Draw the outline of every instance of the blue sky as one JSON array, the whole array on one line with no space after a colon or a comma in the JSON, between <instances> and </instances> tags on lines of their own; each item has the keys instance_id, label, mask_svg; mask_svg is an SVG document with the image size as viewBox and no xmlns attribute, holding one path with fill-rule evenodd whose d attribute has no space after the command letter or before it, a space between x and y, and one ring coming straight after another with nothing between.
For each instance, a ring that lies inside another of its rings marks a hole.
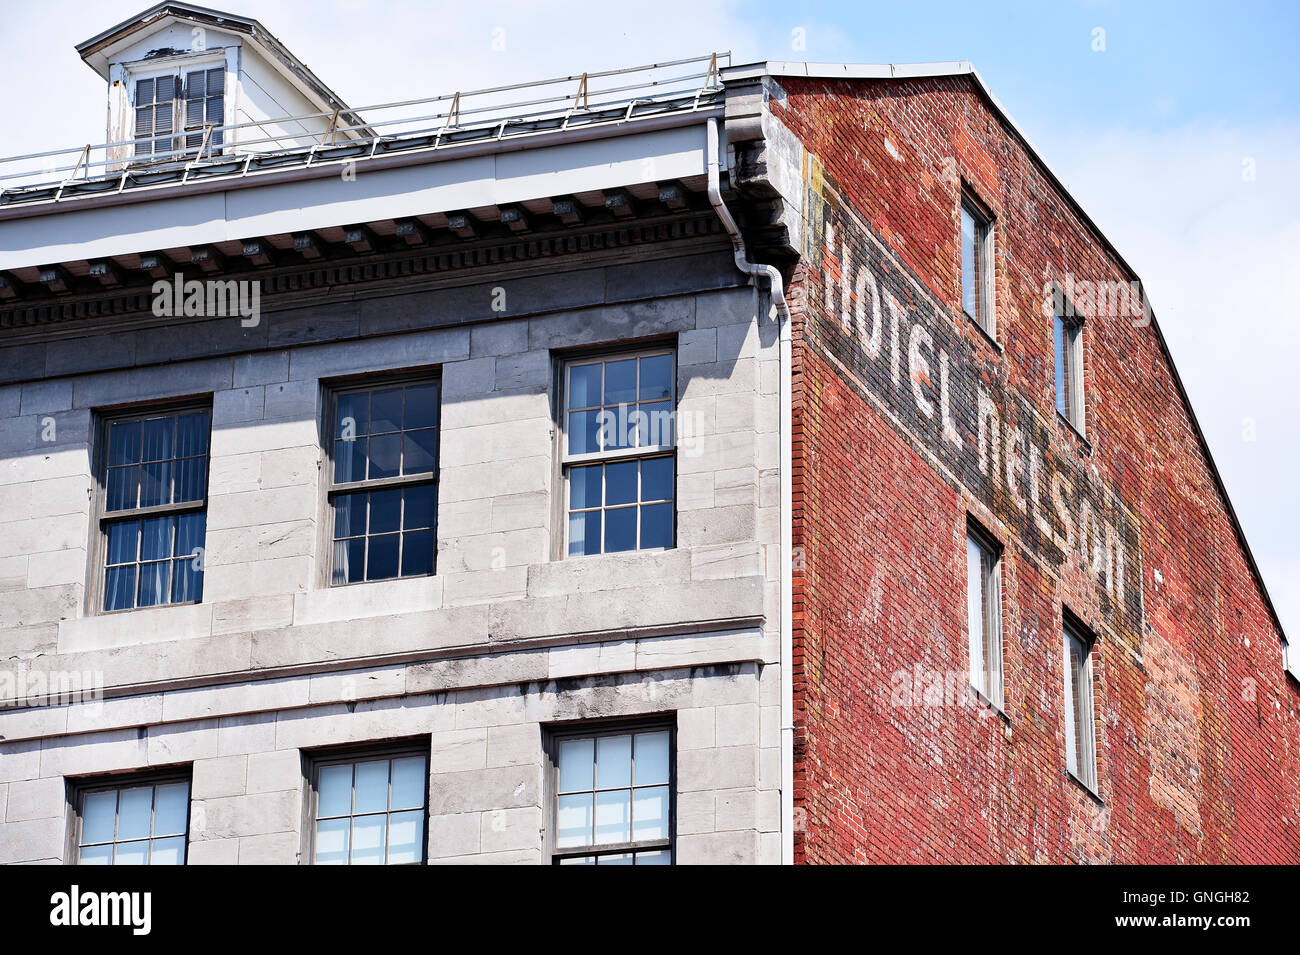
<instances>
[{"instance_id":1,"label":"blue sky","mask_svg":"<svg viewBox=\"0 0 1300 955\"><path fill-rule=\"evenodd\" d=\"M1195 117L1224 117L1243 122L1296 116L1300 106L1300 5L1292 3L1213 4L1192 2L1060 3L1029 2L994 4L952 2L867 5L765 2L750 8L774 28L765 40L775 49L789 46L789 29L776 29L778 23L807 23L808 59L825 57L880 62L970 59L1019 121L1028 124L1068 116L1165 129ZM1093 30L1104 29L1105 52L1093 51Z\"/></svg>"},{"instance_id":2,"label":"blue sky","mask_svg":"<svg viewBox=\"0 0 1300 955\"><path fill-rule=\"evenodd\" d=\"M1300 328L1291 299L1300 277L1300 3L826 3L659 0L652 6L585 1L433 3L424 0L205 0L205 4L256 17L354 106L731 49L737 62L758 59L875 62L969 60L1078 199L1143 279L1203 428L1292 641L1300 644L1300 509L1293 504L1300 451L1300 402L1293 391L1300 362ZM6 43L0 78L9 90L42 90L42 96L7 96L4 154L103 141L104 85L76 56L73 45L146 8L146 2L46 0L6 10ZM1104 30L1104 50L1093 49L1097 28Z\"/></svg>"}]
</instances>

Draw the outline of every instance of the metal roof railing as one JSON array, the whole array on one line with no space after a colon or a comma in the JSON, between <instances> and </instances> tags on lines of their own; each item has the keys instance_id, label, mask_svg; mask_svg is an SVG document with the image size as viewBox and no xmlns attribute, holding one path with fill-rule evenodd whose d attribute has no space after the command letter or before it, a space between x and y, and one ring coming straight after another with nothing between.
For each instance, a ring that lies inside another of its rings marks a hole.
<instances>
[{"instance_id":1,"label":"metal roof railing","mask_svg":"<svg viewBox=\"0 0 1300 955\"><path fill-rule=\"evenodd\" d=\"M509 139L696 110L716 105L722 93L721 70L731 64L729 52L627 68L586 73L375 105L220 125L198 125L151 136L0 158L0 206L109 194L218 176L245 176L254 171L310 166L323 162L359 161L410 150L439 150L470 143Z\"/></svg>"}]
</instances>

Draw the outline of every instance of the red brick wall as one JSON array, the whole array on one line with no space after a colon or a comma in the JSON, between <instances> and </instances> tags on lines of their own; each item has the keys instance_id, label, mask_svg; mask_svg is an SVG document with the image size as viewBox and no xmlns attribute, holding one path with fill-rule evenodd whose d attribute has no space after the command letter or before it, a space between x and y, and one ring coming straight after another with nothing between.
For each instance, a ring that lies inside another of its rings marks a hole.
<instances>
[{"instance_id":1,"label":"red brick wall","mask_svg":"<svg viewBox=\"0 0 1300 955\"><path fill-rule=\"evenodd\" d=\"M1126 315L1088 315L1084 332L1087 443L1055 415L1051 321L1043 306L1045 276L1130 280L965 77L910 81L782 81L787 96L771 107L817 161L808 164L807 211L815 239L790 284L795 333L796 756L797 860L807 862L1300 862L1300 694L1282 671L1279 637L1244 557L1153 329ZM966 670L965 539L968 513L1002 542L1005 719L964 697L906 705L900 687L927 687L933 674ZM1091 797L1064 771L1062 606L1093 628L1099 797ZM958 212L962 179L995 214L998 350L960 313ZM902 380L890 380L888 339L875 358L865 354L852 317L863 288L852 276L871 260L884 321L898 302L903 336L914 323L926 326L928 370L911 365L902 342ZM977 393L993 396L1006 427L1040 450L1042 472L1020 471L1020 501L997 470L975 465ZM1050 502L1026 499L1033 475L1055 475L1117 531L1109 552L1071 538ZM918 414L908 388L938 404L940 352L952 376L948 399L957 432L945 441L941 413ZM1100 574L1082 552L1125 555Z\"/></svg>"}]
</instances>

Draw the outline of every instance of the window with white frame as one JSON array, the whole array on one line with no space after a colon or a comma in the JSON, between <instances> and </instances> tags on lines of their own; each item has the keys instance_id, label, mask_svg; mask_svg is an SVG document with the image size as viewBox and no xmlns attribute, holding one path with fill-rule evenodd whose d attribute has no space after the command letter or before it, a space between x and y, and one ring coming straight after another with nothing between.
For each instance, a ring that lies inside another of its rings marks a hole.
<instances>
[{"instance_id":1,"label":"window with white frame","mask_svg":"<svg viewBox=\"0 0 1300 955\"><path fill-rule=\"evenodd\" d=\"M77 862L82 865L181 865L186 863L190 796L189 775L171 774L88 782L77 786L75 799Z\"/></svg>"},{"instance_id":2,"label":"window with white frame","mask_svg":"<svg viewBox=\"0 0 1300 955\"><path fill-rule=\"evenodd\" d=\"M374 379L332 391L331 411L332 427L328 496L332 517L331 583L335 585L433 574L435 565L439 427L439 383L437 377L421 376Z\"/></svg>"},{"instance_id":3,"label":"window with white frame","mask_svg":"<svg viewBox=\"0 0 1300 955\"><path fill-rule=\"evenodd\" d=\"M136 157L181 158L181 154L199 149L207 138L204 156L220 149L223 144L223 135L219 128L224 124L225 66L220 65L136 78L133 84L134 148Z\"/></svg>"},{"instance_id":4,"label":"window with white frame","mask_svg":"<svg viewBox=\"0 0 1300 955\"><path fill-rule=\"evenodd\" d=\"M1067 770L1094 793L1097 787L1095 747L1095 717L1093 695L1093 674L1091 656L1093 639L1067 615L1063 621L1065 726L1067 757Z\"/></svg>"},{"instance_id":5,"label":"window with white frame","mask_svg":"<svg viewBox=\"0 0 1300 955\"><path fill-rule=\"evenodd\" d=\"M1082 322L1072 314L1072 307L1054 310L1053 327L1055 365L1055 390L1057 411L1081 434L1085 431L1082 338Z\"/></svg>"},{"instance_id":6,"label":"window with white frame","mask_svg":"<svg viewBox=\"0 0 1300 955\"><path fill-rule=\"evenodd\" d=\"M569 360L564 364L562 457L566 492L566 546L570 556L673 547L675 538L675 420L676 392L675 353L670 347Z\"/></svg>"},{"instance_id":7,"label":"window with white frame","mask_svg":"<svg viewBox=\"0 0 1300 955\"><path fill-rule=\"evenodd\" d=\"M95 585L102 590L101 610L108 612L167 604L196 603L202 599L211 410L204 404L102 416L98 506L102 576Z\"/></svg>"},{"instance_id":8,"label":"window with white frame","mask_svg":"<svg viewBox=\"0 0 1300 955\"><path fill-rule=\"evenodd\" d=\"M311 762L311 805L312 831L310 857L316 865L419 864L425 862L425 835L428 785L428 743L415 745L312 757Z\"/></svg>"},{"instance_id":9,"label":"window with white frame","mask_svg":"<svg viewBox=\"0 0 1300 955\"><path fill-rule=\"evenodd\" d=\"M602 729L580 727L553 732L551 742L552 813L550 845L554 864L639 865L671 865L673 861L674 806L673 779L674 754L671 724L658 722Z\"/></svg>"},{"instance_id":10,"label":"window with white frame","mask_svg":"<svg viewBox=\"0 0 1300 955\"><path fill-rule=\"evenodd\" d=\"M993 264L993 231L991 218L971 195L963 195L960 214L961 266L961 298L963 311L992 337L997 337L993 305L994 297Z\"/></svg>"},{"instance_id":11,"label":"window with white frame","mask_svg":"<svg viewBox=\"0 0 1300 955\"><path fill-rule=\"evenodd\" d=\"M967 545L968 593L968 627L970 674L972 685L990 702L999 708L1003 707L1003 684L1001 621L1001 569L1000 550L990 537L974 526L968 526Z\"/></svg>"}]
</instances>

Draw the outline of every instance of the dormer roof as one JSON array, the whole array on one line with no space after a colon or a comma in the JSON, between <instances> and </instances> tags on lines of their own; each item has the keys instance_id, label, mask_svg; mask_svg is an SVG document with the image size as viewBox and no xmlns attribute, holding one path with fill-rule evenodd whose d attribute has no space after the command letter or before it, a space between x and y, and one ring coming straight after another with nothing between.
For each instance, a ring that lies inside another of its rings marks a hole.
<instances>
[{"instance_id":1,"label":"dormer roof","mask_svg":"<svg viewBox=\"0 0 1300 955\"><path fill-rule=\"evenodd\" d=\"M119 60L124 52L154 34L179 23L188 31L198 28L238 35L243 43L249 44L305 95L318 104L323 112L339 109L349 125L361 125L362 121L333 90L323 83L309 67L293 54L257 20L188 3L166 0L78 44L76 50L82 58L101 78L108 79L111 65ZM156 51L160 55L188 52L169 48Z\"/></svg>"}]
</instances>

